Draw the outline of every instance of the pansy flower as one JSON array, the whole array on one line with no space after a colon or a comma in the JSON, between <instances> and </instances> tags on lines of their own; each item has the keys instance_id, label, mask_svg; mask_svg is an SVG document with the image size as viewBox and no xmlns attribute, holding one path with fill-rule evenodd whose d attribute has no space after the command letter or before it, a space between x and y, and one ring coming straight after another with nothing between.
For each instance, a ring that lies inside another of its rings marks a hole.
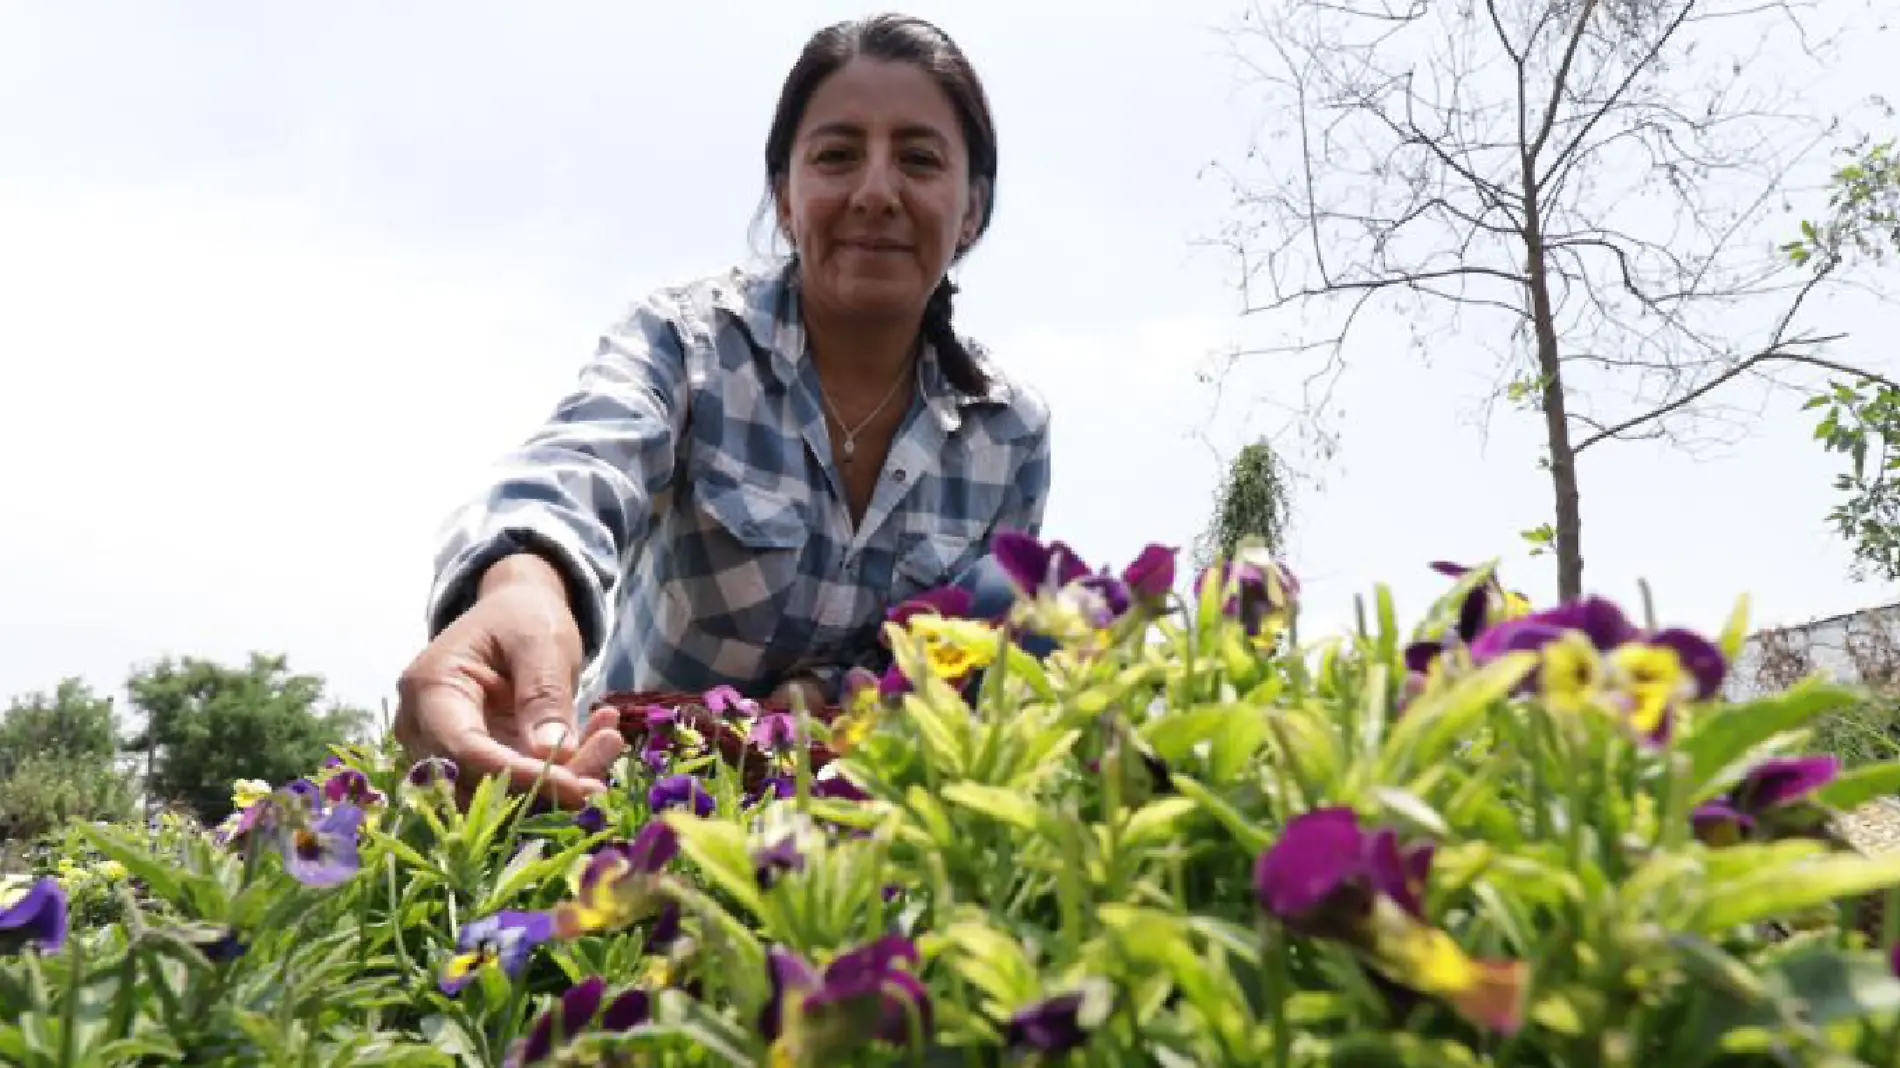
<instances>
[{"instance_id":1,"label":"pansy flower","mask_svg":"<svg viewBox=\"0 0 1900 1068\"><path fill-rule=\"evenodd\" d=\"M503 1062L509 1068L521 1068L549 1062L557 1051L577 1038L591 1032L615 1033L628 1031L651 1020L651 994L638 987L628 988L603 1007L605 981L596 975L572 986L546 1011L537 1017L528 1034L511 1049Z\"/></svg>"},{"instance_id":2,"label":"pansy flower","mask_svg":"<svg viewBox=\"0 0 1900 1068\"><path fill-rule=\"evenodd\" d=\"M68 902L66 894L57 879L49 876L38 879L10 900L0 899L0 952L16 952L23 945L31 944L44 954L57 953L62 949L68 933Z\"/></svg>"},{"instance_id":3,"label":"pansy flower","mask_svg":"<svg viewBox=\"0 0 1900 1068\"><path fill-rule=\"evenodd\" d=\"M324 780L322 788L325 801L332 805L346 801L363 808L383 803L385 799L383 794L373 786L365 773L355 768L343 767L334 771Z\"/></svg>"},{"instance_id":4,"label":"pansy flower","mask_svg":"<svg viewBox=\"0 0 1900 1068\"><path fill-rule=\"evenodd\" d=\"M1279 839L1256 860L1255 891L1262 908L1294 933L1348 944L1389 980L1444 1000L1473 1023L1500 1032L1513 1032L1521 1022L1527 970L1522 962L1473 960L1443 931L1431 925L1423 916L1423 891L1434 851L1428 842L1404 847L1390 828L1368 835L1350 807L1317 809L1290 820Z\"/></svg>"},{"instance_id":5,"label":"pansy flower","mask_svg":"<svg viewBox=\"0 0 1900 1068\"><path fill-rule=\"evenodd\" d=\"M770 993L760 1020L761 1033L771 1042L773 1062L806 1065L833 1064L873 1039L901 1045L909 1043L913 1018L921 1035L927 1039L933 1027L929 994L911 970L920 960L915 946L905 937L888 935L837 956L821 973L803 958L781 946L772 946L766 955Z\"/></svg>"},{"instance_id":6,"label":"pansy flower","mask_svg":"<svg viewBox=\"0 0 1900 1068\"><path fill-rule=\"evenodd\" d=\"M1825 812L1809 803L1811 793L1835 779L1841 764L1832 754L1769 758L1751 768L1727 794L1702 803L1690 814L1696 836L1705 843L1718 846L1735 844L1745 839L1772 839L1788 833L1801 834L1825 819Z\"/></svg>"},{"instance_id":7,"label":"pansy flower","mask_svg":"<svg viewBox=\"0 0 1900 1068\"><path fill-rule=\"evenodd\" d=\"M1221 599L1221 613L1240 622L1243 633L1259 648L1270 650L1290 627L1298 608L1301 586L1293 572L1264 546L1249 543L1238 548L1231 559L1202 573L1197 582L1197 591L1204 591L1211 582Z\"/></svg>"},{"instance_id":8,"label":"pansy flower","mask_svg":"<svg viewBox=\"0 0 1900 1068\"><path fill-rule=\"evenodd\" d=\"M1079 988L1040 999L1017 1009L1006 1022L1003 1035L1005 1045L1011 1052L1040 1054L1046 1057L1056 1057L1084 1046L1094 1028L1100 1024L1112 1007L1114 990L1103 980L1089 979Z\"/></svg>"},{"instance_id":9,"label":"pansy flower","mask_svg":"<svg viewBox=\"0 0 1900 1068\"><path fill-rule=\"evenodd\" d=\"M363 809L344 801L312 820L307 812L282 822L279 846L285 870L300 882L313 887L325 888L337 885L353 877L360 867L358 832L364 818Z\"/></svg>"},{"instance_id":10,"label":"pansy flower","mask_svg":"<svg viewBox=\"0 0 1900 1068\"><path fill-rule=\"evenodd\" d=\"M425 757L411 765L405 776L406 783L411 787L418 789L433 788L437 783L454 784L459 776L459 767L453 760L441 757Z\"/></svg>"},{"instance_id":11,"label":"pansy flower","mask_svg":"<svg viewBox=\"0 0 1900 1068\"><path fill-rule=\"evenodd\" d=\"M502 911L463 925L458 933L457 952L446 962L439 984L442 992L453 997L476 976L482 967L495 967L511 979L517 977L525 967L535 947L549 938L553 931L553 923L549 914L540 912Z\"/></svg>"},{"instance_id":12,"label":"pansy flower","mask_svg":"<svg viewBox=\"0 0 1900 1068\"><path fill-rule=\"evenodd\" d=\"M665 777L655 782L648 792L649 809L655 814L674 808L685 808L702 818L710 816L715 808L715 800L696 776L682 773Z\"/></svg>"},{"instance_id":13,"label":"pansy flower","mask_svg":"<svg viewBox=\"0 0 1900 1068\"><path fill-rule=\"evenodd\" d=\"M644 824L632 842L607 842L593 853L578 860L568 876L575 896L553 909L554 932L564 940L590 932L618 930L651 915L665 902L658 874L678 853L678 836L664 820L656 819Z\"/></svg>"},{"instance_id":14,"label":"pansy flower","mask_svg":"<svg viewBox=\"0 0 1900 1068\"><path fill-rule=\"evenodd\" d=\"M1479 666L1512 652L1535 652L1540 657L1538 667L1521 688L1539 693L1554 710L1570 714L1596 709L1617 718L1642 740L1653 743L1666 740L1685 705L1709 700L1718 694L1728 666L1720 651L1710 641L1683 628L1670 628L1651 633L1636 628L1612 601L1593 597L1506 621L1488 629L1471 643L1472 661Z\"/></svg>"}]
</instances>

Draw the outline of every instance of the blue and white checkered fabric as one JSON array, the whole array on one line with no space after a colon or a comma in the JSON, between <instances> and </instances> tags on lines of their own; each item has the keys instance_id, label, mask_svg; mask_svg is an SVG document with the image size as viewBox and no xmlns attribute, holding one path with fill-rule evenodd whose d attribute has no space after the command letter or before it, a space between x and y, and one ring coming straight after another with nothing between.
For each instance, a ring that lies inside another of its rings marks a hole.
<instances>
[{"instance_id":1,"label":"blue and white checkered fabric","mask_svg":"<svg viewBox=\"0 0 1900 1068\"><path fill-rule=\"evenodd\" d=\"M655 292L609 331L549 420L505 459L487 491L451 517L438 552L427 617L432 636L465 611L486 566L524 543L539 547L565 570L590 664L581 701L604 690L671 689L702 691L723 682L758 697L791 673L811 672L832 683L849 664L878 667L876 631L888 606L920 591L954 581L986 552L989 536L1003 527L1038 533L1050 482L1049 411L1037 393L1007 376L975 343L964 342L991 378L984 396L965 395L950 384L927 346L908 410L861 525L854 526L835 470L818 387L797 308L796 272L782 262L764 271L737 270Z\"/></svg>"}]
</instances>

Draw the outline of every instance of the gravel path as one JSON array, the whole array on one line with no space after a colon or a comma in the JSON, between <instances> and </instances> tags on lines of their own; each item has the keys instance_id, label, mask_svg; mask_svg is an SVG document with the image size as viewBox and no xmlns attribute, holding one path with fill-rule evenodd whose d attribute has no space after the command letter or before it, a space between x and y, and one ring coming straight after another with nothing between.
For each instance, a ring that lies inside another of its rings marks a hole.
<instances>
[{"instance_id":1,"label":"gravel path","mask_svg":"<svg viewBox=\"0 0 1900 1068\"><path fill-rule=\"evenodd\" d=\"M1848 842L1862 853L1872 855L1900 849L1900 798L1877 798L1842 816L1839 822L1839 831Z\"/></svg>"}]
</instances>

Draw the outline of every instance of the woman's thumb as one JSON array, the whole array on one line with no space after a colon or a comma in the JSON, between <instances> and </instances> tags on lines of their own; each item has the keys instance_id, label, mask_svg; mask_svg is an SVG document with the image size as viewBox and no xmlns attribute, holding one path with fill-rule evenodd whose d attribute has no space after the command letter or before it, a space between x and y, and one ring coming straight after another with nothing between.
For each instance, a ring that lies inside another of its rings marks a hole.
<instances>
[{"instance_id":1,"label":"woman's thumb","mask_svg":"<svg viewBox=\"0 0 1900 1068\"><path fill-rule=\"evenodd\" d=\"M530 741L534 755L541 758L565 759L579 742L579 730L574 711L574 670L561 655L557 643L551 642L524 643L510 665L514 713L521 735Z\"/></svg>"}]
</instances>

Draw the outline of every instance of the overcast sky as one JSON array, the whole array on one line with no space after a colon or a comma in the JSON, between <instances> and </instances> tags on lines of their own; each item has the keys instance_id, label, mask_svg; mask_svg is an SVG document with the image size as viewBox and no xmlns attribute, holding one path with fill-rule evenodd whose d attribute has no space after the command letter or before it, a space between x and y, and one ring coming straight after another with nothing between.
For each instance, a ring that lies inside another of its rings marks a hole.
<instances>
[{"instance_id":1,"label":"overcast sky","mask_svg":"<svg viewBox=\"0 0 1900 1068\"><path fill-rule=\"evenodd\" d=\"M239 659L250 649L284 651L350 701L375 706L419 644L436 525L497 456L549 412L604 326L644 290L750 259L762 140L783 73L811 29L866 8L834 2L562 3L137 4L129 1L0 6L0 545L0 695L47 688L73 674L113 691L131 668L167 653ZM1305 368L1247 368L1219 406L1196 374L1224 345L1252 340L1223 260L1194 246L1222 222L1226 195L1200 169L1241 155L1256 124L1216 32L1237 10L1220 0L948 1L912 5L957 35L986 77L1002 134L999 210L992 234L961 273L960 324L1046 393L1055 408L1055 483L1046 532L1117 565L1149 540L1187 545L1205 524L1222 451L1278 424ZM1372 320L1338 395L1343 450L1299 499L1292 562L1306 580L1312 632L1349 619L1353 595L1387 581L1410 616L1443 587L1426 561L1504 556L1510 580L1541 599L1554 591L1554 567L1526 556L1516 533L1549 517L1535 416L1504 413L1481 435L1472 414L1494 371L1450 348L1426 366L1404 350L1404 321ZM1588 586L1624 598L1647 577L1668 620L1714 629L1744 591L1764 624L1792 622L1893 600L1890 587L1854 583L1825 520L1834 463L1809 442L1811 421L1784 403L1745 442L1693 459L1640 443L1596 450L1582 464ZM1891 309L1847 315L1845 357L1890 344L1900 320ZM1845 94L1871 92L1881 71L1869 46L1833 72Z\"/></svg>"}]
</instances>

